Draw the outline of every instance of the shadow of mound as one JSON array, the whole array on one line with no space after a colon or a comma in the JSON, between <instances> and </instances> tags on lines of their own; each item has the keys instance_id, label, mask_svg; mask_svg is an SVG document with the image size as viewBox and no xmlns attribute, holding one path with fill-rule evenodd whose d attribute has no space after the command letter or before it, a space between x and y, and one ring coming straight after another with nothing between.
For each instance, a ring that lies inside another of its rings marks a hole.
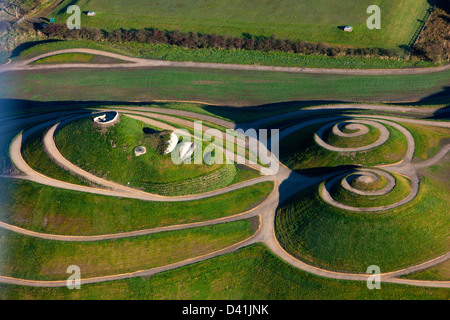
<instances>
[{"instance_id":1,"label":"shadow of mound","mask_svg":"<svg viewBox=\"0 0 450 320\"><path fill-rule=\"evenodd\" d=\"M143 133L146 134L150 134L159 133L160 131L147 127L144 127L143 129Z\"/></svg>"},{"instance_id":2,"label":"shadow of mound","mask_svg":"<svg viewBox=\"0 0 450 320\"><path fill-rule=\"evenodd\" d=\"M295 172L309 177L313 177L322 175L327 174L331 174L354 170L358 168L360 168L360 166L356 165L340 165L342 166L328 167L321 167L311 168L305 169L295 170Z\"/></svg>"}]
</instances>

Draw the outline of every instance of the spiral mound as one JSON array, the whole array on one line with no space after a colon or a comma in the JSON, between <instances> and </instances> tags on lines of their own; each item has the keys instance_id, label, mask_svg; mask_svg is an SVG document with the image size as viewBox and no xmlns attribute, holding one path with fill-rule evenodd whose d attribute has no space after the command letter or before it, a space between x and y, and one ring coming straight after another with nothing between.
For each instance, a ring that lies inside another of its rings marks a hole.
<instances>
[{"instance_id":1,"label":"spiral mound","mask_svg":"<svg viewBox=\"0 0 450 320\"><path fill-rule=\"evenodd\" d=\"M398 176L394 177L391 173L378 169L370 168L360 168L351 173L347 173L330 179L323 184L320 189L320 193L325 202L332 205L346 210L357 211L379 211L391 209L410 201L411 190L408 179Z\"/></svg>"},{"instance_id":2,"label":"spiral mound","mask_svg":"<svg viewBox=\"0 0 450 320\"><path fill-rule=\"evenodd\" d=\"M314 138L315 142L320 146L328 150L336 152L356 152L369 150L377 147L385 143L389 138L390 134L388 129L384 125L372 120L359 120L353 119L351 120L346 120L338 123L332 122L323 126L315 133ZM334 145L325 138L325 133L329 132L328 137L346 138L350 139L359 137L358 141L362 140L363 142L367 142L368 144L345 147ZM369 136L370 127L373 127L377 132L377 138L373 143L369 140L374 137Z\"/></svg>"},{"instance_id":3,"label":"spiral mound","mask_svg":"<svg viewBox=\"0 0 450 320\"><path fill-rule=\"evenodd\" d=\"M395 178L386 172L381 170L373 169L361 169L344 178L341 182L341 185L344 189L359 195L368 196L378 196L387 194L392 191L396 184Z\"/></svg>"}]
</instances>

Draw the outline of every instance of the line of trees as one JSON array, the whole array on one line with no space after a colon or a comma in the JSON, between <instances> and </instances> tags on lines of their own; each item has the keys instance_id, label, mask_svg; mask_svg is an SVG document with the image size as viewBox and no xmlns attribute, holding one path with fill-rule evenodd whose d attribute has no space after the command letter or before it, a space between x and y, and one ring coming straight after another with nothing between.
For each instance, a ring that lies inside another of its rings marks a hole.
<instances>
[{"instance_id":1,"label":"line of trees","mask_svg":"<svg viewBox=\"0 0 450 320\"><path fill-rule=\"evenodd\" d=\"M99 40L120 43L134 42L154 44L167 44L179 46L192 49L203 48L232 49L258 50L261 51L276 51L291 52L301 54L318 54L330 56L348 55L349 56L371 56L396 57L397 55L393 50L381 48L359 48L334 46L320 42L315 43L285 39L279 39L274 36L256 36L249 34L244 34L240 37L192 32L182 32L178 30L169 31L153 28L124 30L126 29L121 29L110 31L101 30L97 28L85 28L70 30L64 25L56 24L48 24L41 31L49 38L54 38L68 40L76 39L83 40Z\"/></svg>"}]
</instances>

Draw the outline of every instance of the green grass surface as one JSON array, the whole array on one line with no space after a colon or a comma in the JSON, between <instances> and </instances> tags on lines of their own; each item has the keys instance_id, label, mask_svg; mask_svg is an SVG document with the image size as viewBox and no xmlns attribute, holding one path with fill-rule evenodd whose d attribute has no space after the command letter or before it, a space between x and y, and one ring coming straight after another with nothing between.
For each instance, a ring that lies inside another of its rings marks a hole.
<instances>
[{"instance_id":1,"label":"green grass surface","mask_svg":"<svg viewBox=\"0 0 450 320\"><path fill-rule=\"evenodd\" d=\"M383 69L413 67L430 67L435 66L433 63L425 61L416 61L397 58L398 59L389 59L361 57L332 57L317 55L302 55L286 52L268 52L245 50L209 49L208 48L198 49L190 49L177 46L160 44L156 45L144 43L115 43L100 41L72 40L38 44L22 51L17 59L22 59L35 56L52 51L73 48L87 48L108 51L135 57L151 59L158 59L172 61L187 61L200 62L267 65L293 67L326 68L367 69L372 69L377 68Z\"/></svg>"},{"instance_id":2,"label":"green grass surface","mask_svg":"<svg viewBox=\"0 0 450 320\"><path fill-rule=\"evenodd\" d=\"M416 280L421 280L444 281L449 281L450 279L450 260L441 263L440 264L430 268L407 275L403 276L403 278L411 279Z\"/></svg>"},{"instance_id":3,"label":"green grass surface","mask_svg":"<svg viewBox=\"0 0 450 320\"><path fill-rule=\"evenodd\" d=\"M384 212L368 214L344 211L326 204L319 196L317 186L298 194L278 209L276 219L276 234L280 242L289 252L303 260L326 269L365 272L368 266L377 265L385 272L403 268L430 260L447 252L450 246L448 228L450 221L448 210L450 204L448 196L449 182L442 176L448 176L448 169L434 168L435 172L430 176L423 177L421 183L418 196L408 204Z\"/></svg>"},{"instance_id":4,"label":"green grass surface","mask_svg":"<svg viewBox=\"0 0 450 320\"><path fill-rule=\"evenodd\" d=\"M0 245L3 249L1 255L0 274L24 279L61 280L67 279L67 268L71 265L76 265L80 267L83 278L111 275L148 269L173 263L202 255L222 249L247 238L253 234L254 230L249 220L228 223L186 230L175 231L122 239L91 242L65 242L40 239L21 235L4 230L0 231Z\"/></svg>"},{"instance_id":5,"label":"green grass surface","mask_svg":"<svg viewBox=\"0 0 450 320\"><path fill-rule=\"evenodd\" d=\"M44 64L65 63L85 63L93 61L94 55L81 53L66 53L64 54L60 54L40 59L34 62L34 64Z\"/></svg>"},{"instance_id":6,"label":"green grass surface","mask_svg":"<svg viewBox=\"0 0 450 320\"><path fill-rule=\"evenodd\" d=\"M0 216L2 221L30 230L46 233L73 235L92 235L124 232L170 225L196 222L224 217L243 212L252 208L262 202L270 193L273 187L273 182L265 182L221 195L194 201L184 202L154 202L123 198L117 198L65 190L37 184L32 182L1 178L0 183L0 190L2 195L0 205Z\"/></svg>"},{"instance_id":7,"label":"green grass surface","mask_svg":"<svg viewBox=\"0 0 450 320\"><path fill-rule=\"evenodd\" d=\"M372 191L381 189L387 186L388 182L386 178L380 175L378 175L378 180L375 181L370 183L361 182L360 180L356 179L352 179L350 183L351 186L357 189L361 190Z\"/></svg>"},{"instance_id":8,"label":"green grass surface","mask_svg":"<svg viewBox=\"0 0 450 320\"><path fill-rule=\"evenodd\" d=\"M133 0L111 2L107 0L73 1L66 0L49 16L56 17L56 22L64 24L68 16L65 9L70 4L79 5L82 11L96 11L96 17L82 16L81 22L82 26L91 26L107 29L154 27L208 33L226 34L239 36L245 33L269 36L273 34L281 38L289 38L315 42L320 41L346 45L365 46L396 47L403 44L407 44L420 24L417 20L423 18L429 5L427 0L399 0L385 1L361 0L356 3L340 0L331 3L327 0L317 0L313 2L305 0L284 0L279 2L248 0L243 1L233 0L214 0L206 2L199 0L192 0L181 2L173 0L145 2ZM382 14L382 30L369 30L365 24L369 16L366 12L367 7L374 4L380 6ZM344 32L337 27L351 24L355 30L351 33Z\"/></svg>"},{"instance_id":9,"label":"green grass surface","mask_svg":"<svg viewBox=\"0 0 450 320\"><path fill-rule=\"evenodd\" d=\"M397 300L402 299L449 300L450 295L449 290L442 288L428 288L391 284L382 284L380 290L368 290L365 282L340 281L315 276L294 268L283 262L262 245L256 244L232 253L199 263L174 270L158 274L148 278L136 278L106 283L88 285L82 286L80 290L70 290L66 288L37 288L0 284L0 299L102 299L146 299L161 300L165 299L200 300L206 299L243 300L247 299L282 300L375 299Z\"/></svg>"},{"instance_id":10,"label":"green grass surface","mask_svg":"<svg viewBox=\"0 0 450 320\"><path fill-rule=\"evenodd\" d=\"M410 131L414 139L416 144L416 148L414 156L416 160L425 160L430 158L439 151L442 146L446 144L450 143L450 129L447 128L433 127L415 124L411 124L405 123L403 126Z\"/></svg>"},{"instance_id":11,"label":"green grass surface","mask_svg":"<svg viewBox=\"0 0 450 320\"><path fill-rule=\"evenodd\" d=\"M293 133L281 141L280 148L280 158L283 163L293 170L298 170L315 168L320 167L331 167L343 165L361 165L370 166L382 164L394 163L400 161L404 156L406 152L406 139L402 133L388 125L386 127L390 133L389 139L382 145L366 151L354 152L336 152L330 151L316 144L314 140L314 135L320 127L326 124L322 124L310 126Z\"/></svg>"},{"instance_id":12,"label":"green grass surface","mask_svg":"<svg viewBox=\"0 0 450 320\"><path fill-rule=\"evenodd\" d=\"M76 101L114 101L117 106L120 101L129 101L131 96L134 101L170 100L199 101L235 106L251 106L262 104L291 101L325 100L332 101L355 101L362 102L414 100L421 99L441 91L448 85L450 71L429 74L385 76L347 76L248 71L190 69L169 68L151 69L122 69L100 70L70 70L70 77L66 70L47 70L28 72L15 72L7 73L8 83L15 84L0 87L0 97L45 101L65 100Z\"/></svg>"},{"instance_id":13,"label":"green grass surface","mask_svg":"<svg viewBox=\"0 0 450 320\"><path fill-rule=\"evenodd\" d=\"M378 129L372 126L368 125L369 131L367 134L362 135L354 137L344 137L336 135L332 133L332 128L325 130L323 137L324 141L329 144L336 147L347 148L356 148L365 146L376 142L380 138L380 133ZM346 133L351 133L350 131Z\"/></svg>"},{"instance_id":14,"label":"green grass surface","mask_svg":"<svg viewBox=\"0 0 450 320\"><path fill-rule=\"evenodd\" d=\"M47 130L45 129L33 135L23 142L21 150L22 156L26 163L33 169L49 177L59 180L75 184L97 186L94 183L73 174L57 165L50 157L45 150L42 141L42 139Z\"/></svg>"}]
</instances>

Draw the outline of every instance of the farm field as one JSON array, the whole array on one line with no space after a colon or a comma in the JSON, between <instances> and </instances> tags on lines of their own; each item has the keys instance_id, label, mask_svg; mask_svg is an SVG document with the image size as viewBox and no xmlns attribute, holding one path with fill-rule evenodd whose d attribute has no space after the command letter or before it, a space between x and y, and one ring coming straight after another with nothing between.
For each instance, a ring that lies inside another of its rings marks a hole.
<instances>
[{"instance_id":1,"label":"farm field","mask_svg":"<svg viewBox=\"0 0 450 320\"><path fill-rule=\"evenodd\" d=\"M449 83L450 71L427 74L374 76L299 74L275 72L191 69L179 68L155 68L153 69L127 69L99 70L71 70L68 78L65 70L41 70L34 72L21 71L8 74L8 85L0 87L0 97L4 99L24 99L36 101L53 101L57 100L76 101L128 101L131 95L134 101L148 102L155 99L164 100L199 101L234 106L250 106L287 101L312 100L318 101L353 102L386 102L411 101L424 99L434 94L444 94ZM6 75L1 73L0 78Z\"/></svg>"},{"instance_id":2,"label":"farm field","mask_svg":"<svg viewBox=\"0 0 450 320\"><path fill-rule=\"evenodd\" d=\"M273 34L280 38L300 39L306 41L331 43L345 45L394 48L407 44L420 24L417 19L422 19L430 4L428 0L401 0L383 1L361 0L356 3L342 0L317 0L312 2L307 0L283 0L278 2L249 0L242 1L234 0L214 0L210 1L194 0L180 2L176 0L160 1L146 1L132 0L113 2L105 0L79 1L64 0L50 16L55 17L57 22L64 23L68 16L64 11L69 4L76 4L84 11L96 11L96 17L82 16L82 26L91 26L110 30L122 28L126 29L155 27L165 29L240 36L244 33L269 36ZM369 5L379 5L382 13L382 29L374 31L366 29L366 21L369 16L365 11ZM347 34L337 27L351 24L354 28L353 34Z\"/></svg>"}]
</instances>

